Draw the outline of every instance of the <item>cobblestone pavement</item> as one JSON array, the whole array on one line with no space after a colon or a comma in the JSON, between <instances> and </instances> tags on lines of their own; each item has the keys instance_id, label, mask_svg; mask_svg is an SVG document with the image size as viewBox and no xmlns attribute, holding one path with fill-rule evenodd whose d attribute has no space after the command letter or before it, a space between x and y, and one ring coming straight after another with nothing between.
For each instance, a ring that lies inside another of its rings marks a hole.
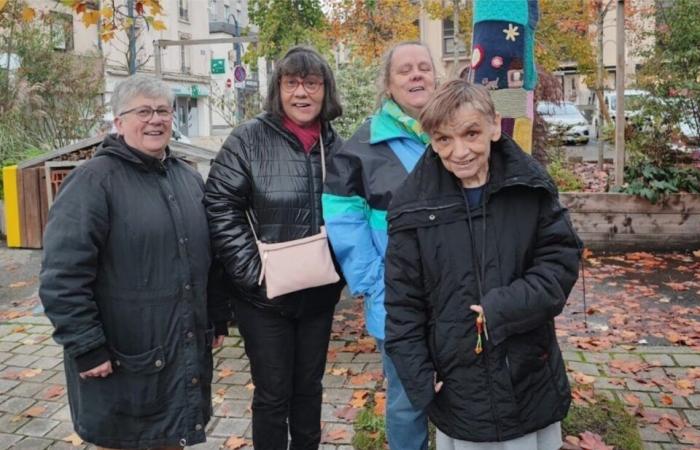
<instances>
[{"instance_id":1,"label":"cobblestone pavement","mask_svg":"<svg viewBox=\"0 0 700 450\"><path fill-rule=\"evenodd\" d=\"M50 339L51 325L40 312L16 318L0 324L0 449L10 448L39 450L44 449L93 448L84 444L73 446L70 441L74 436L63 387L65 383L62 365L62 350ZM595 388L606 395L617 396L632 393L640 399L646 410L681 418L696 427L700 427L700 395L672 396L672 405L662 400L658 386L643 380L664 377L672 379L684 377L687 370L700 367L700 356L689 348L677 347L646 347L631 351L619 348L600 352L587 352L565 348L565 357L570 370L596 377ZM240 337L234 333L215 354L214 395L214 417L208 427L208 443L193 447L200 450L221 448L228 437L235 435L251 438L250 403L252 392L247 362ZM352 424L336 417L335 411L347 406L355 390L381 387L381 380L369 380L364 384L358 384L351 374L376 373L381 369L377 353L335 353L348 342L335 339L331 344L332 357L324 382L325 387L323 409L324 449L351 450ZM648 450L689 448L672 435L661 433L650 427L640 429ZM652 367L648 372L631 375L611 372L610 360L646 362Z\"/></svg>"}]
</instances>

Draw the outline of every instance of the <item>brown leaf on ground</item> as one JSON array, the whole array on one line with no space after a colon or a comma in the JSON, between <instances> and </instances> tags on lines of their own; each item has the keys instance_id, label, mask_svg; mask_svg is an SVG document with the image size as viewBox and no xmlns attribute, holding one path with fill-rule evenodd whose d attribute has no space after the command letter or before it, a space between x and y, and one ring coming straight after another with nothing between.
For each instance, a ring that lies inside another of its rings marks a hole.
<instances>
[{"instance_id":1,"label":"brown leaf on ground","mask_svg":"<svg viewBox=\"0 0 700 450\"><path fill-rule=\"evenodd\" d=\"M338 429L327 432L324 437L323 442L329 442L348 441L350 437L348 431L341 429Z\"/></svg>"},{"instance_id":2,"label":"brown leaf on ground","mask_svg":"<svg viewBox=\"0 0 700 450\"><path fill-rule=\"evenodd\" d=\"M369 393L367 390L357 390L353 392L352 397L350 401L350 405L356 408L363 408L366 404Z\"/></svg>"},{"instance_id":3,"label":"brown leaf on ground","mask_svg":"<svg viewBox=\"0 0 700 450\"><path fill-rule=\"evenodd\" d=\"M582 449L579 444L580 444L581 439L575 436L567 435L564 439L563 445L560 450L582 450Z\"/></svg>"},{"instance_id":4,"label":"brown leaf on ground","mask_svg":"<svg viewBox=\"0 0 700 450\"><path fill-rule=\"evenodd\" d=\"M688 368L687 373L689 378L694 380L700 378L700 367L698 367Z\"/></svg>"},{"instance_id":5,"label":"brown leaf on ground","mask_svg":"<svg viewBox=\"0 0 700 450\"><path fill-rule=\"evenodd\" d=\"M0 321L5 321L14 319L30 315L32 313L29 311L4 311L0 312Z\"/></svg>"},{"instance_id":6,"label":"brown leaf on ground","mask_svg":"<svg viewBox=\"0 0 700 450\"><path fill-rule=\"evenodd\" d=\"M83 444L83 440L75 433L73 433L68 436L65 437L61 440L68 442L73 446L79 446Z\"/></svg>"},{"instance_id":7,"label":"brown leaf on ground","mask_svg":"<svg viewBox=\"0 0 700 450\"><path fill-rule=\"evenodd\" d=\"M245 388L249 390L253 390L255 389L255 385L251 382L249 383L244 387L247 387Z\"/></svg>"},{"instance_id":8,"label":"brown leaf on ground","mask_svg":"<svg viewBox=\"0 0 700 450\"><path fill-rule=\"evenodd\" d=\"M614 447L606 445L600 435L589 431L585 431L580 434L581 439L579 444L583 450L614 450Z\"/></svg>"},{"instance_id":9,"label":"brown leaf on ground","mask_svg":"<svg viewBox=\"0 0 700 450\"><path fill-rule=\"evenodd\" d=\"M589 385L593 384L596 380L596 378L592 376L584 374L585 373L579 372L574 372L573 371L572 376L575 382L582 385Z\"/></svg>"},{"instance_id":10,"label":"brown leaf on ground","mask_svg":"<svg viewBox=\"0 0 700 450\"><path fill-rule=\"evenodd\" d=\"M700 430L692 428L687 428L673 432L679 440L684 443L690 444L696 446L700 446ZM687 450L693 450L692 448Z\"/></svg>"},{"instance_id":11,"label":"brown leaf on ground","mask_svg":"<svg viewBox=\"0 0 700 450\"><path fill-rule=\"evenodd\" d=\"M354 422L354 421L360 410L351 406L347 406L345 407L336 409L334 415L338 418L350 422Z\"/></svg>"},{"instance_id":12,"label":"brown leaf on ground","mask_svg":"<svg viewBox=\"0 0 700 450\"><path fill-rule=\"evenodd\" d=\"M373 381L373 376L369 373L366 372L361 374L351 376L349 380L350 384L356 386L363 385L369 383Z\"/></svg>"},{"instance_id":13,"label":"brown leaf on ground","mask_svg":"<svg viewBox=\"0 0 700 450\"><path fill-rule=\"evenodd\" d=\"M329 373L332 375L337 376L343 376L348 375L349 371L349 369L344 367L339 367L335 368L332 368Z\"/></svg>"},{"instance_id":14,"label":"brown leaf on ground","mask_svg":"<svg viewBox=\"0 0 700 450\"><path fill-rule=\"evenodd\" d=\"M224 368L220 370L219 369L218 376L221 378L225 378L230 376L234 374L235 373L234 370L233 370L229 368Z\"/></svg>"},{"instance_id":15,"label":"brown leaf on ground","mask_svg":"<svg viewBox=\"0 0 700 450\"><path fill-rule=\"evenodd\" d=\"M223 387L216 390L215 394L223 397L225 394L227 389Z\"/></svg>"},{"instance_id":16,"label":"brown leaf on ground","mask_svg":"<svg viewBox=\"0 0 700 450\"><path fill-rule=\"evenodd\" d=\"M674 282L666 282L665 285L669 287L673 290L679 292L688 290L689 288L686 284L682 283Z\"/></svg>"},{"instance_id":17,"label":"brown leaf on ground","mask_svg":"<svg viewBox=\"0 0 700 450\"><path fill-rule=\"evenodd\" d=\"M386 393L382 392L375 392L374 397L375 404L374 411L375 415L380 416L385 416L386 400Z\"/></svg>"},{"instance_id":18,"label":"brown leaf on ground","mask_svg":"<svg viewBox=\"0 0 700 450\"><path fill-rule=\"evenodd\" d=\"M659 421L655 426L656 430L663 433L667 433L683 429L685 426L685 422L681 419L677 417L666 414L664 414L660 417Z\"/></svg>"},{"instance_id":19,"label":"brown leaf on ground","mask_svg":"<svg viewBox=\"0 0 700 450\"><path fill-rule=\"evenodd\" d=\"M354 342L349 343L344 347L339 350L343 352L362 353L373 353L376 349L376 340L372 337L363 337Z\"/></svg>"},{"instance_id":20,"label":"brown leaf on ground","mask_svg":"<svg viewBox=\"0 0 700 450\"><path fill-rule=\"evenodd\" d=\"M19 288L27 286L30 283L26 281L19 281L17 282L12 283L7 287L12 288Z\"/></svg>"},{"instance_id":21,"label":"brown leaf on ground","mask_svg":"<svg viewBox=\"0 0 700 450\"><path fill-rule=\"evenodd\" d=\"M635 406L642 405L641 399L635 395L633 394L623 394L622 396L626 404L630 405L631 406Z\"/></svg>"},{"instance_id":22,"label":"brown leaf on ground","mask_svg":"<svg viewBox=\"0 0 700 450\"><path fill-rule=\"evenodd\" d=\"M673 404L673 399L670 395L666 394L664 394L660 396L660 399L663 404L669 406Z\"/></svg>"},{"instance_id":23,"label":"brown leaf on ground","mask_svg":"<svg viewBox=\"0 0 700 450\"><path fill-rule=\"evenodd\" d=\"M8 379L16 380L30 378L36 376L42 372L42 369L33 369L24 369L16 371L9 371L5 372L2 376L3 378Z\"/></svg>"},{"instance_id":24,"label":"brown leaf on ground","mask_svg":"<svg viewBox=\"0 0 700 450\"><path fill-rule=\"evenodd\" d=\"M26 326L18 326L12 329L12 333L24 333L26 329Z\"/></svg>"},{"instance_id":25,"label":"brown leaf on ground","mask_svg":"<svg viewBox=\"0 0 700 450\"><path fill-rule=\"evenodd\" d=\"M245 446L249 445L249 441L241 437L237 436L231 436L226 440L224 444L224 448L228 450L236 450L240 449Z\"/></svg>"},{"instance_id":26,"label":"brown leaf on ground","mask_svg":"<svg viewBox=\"0 0 700 450\"><path fill-rule=\"evenodd\" d=\"M22 413L23 416L28 417L41 417L45 413L47 408L44 406L34 406L29 408Z\"/></svg>"},{"instance_id":27,"label":"brown leaf on ground","mask_svg":"<svg viewBox=\"0 0 700 450\"><path fill-rule=\"evenodd\" d=\"M51 400L57 398L61 396L65 393L65 389L63 386L59 385L54 385L50 387L44 392L43 399L46 400Z\"/></svg>"},{"instance_id":28,"label":"brown leaf on ground","mask_svg":"<svg viewBox=\"0 0 700 450\"><path fill-rule=\"evenodd\" d=\"M649 365L646 363L635 361L617 360L613 360L608 362L608 366L619 371L626 373L632 374L636 374L643 371L647 371L649 369Z\"/></svg>"},{"instance_id":29,"label":"brown leaf on ground","mask_svg":"<svg viewBox=\"0 0 700 450\"><path fill-rule=\"evenodd\" d=\"M572 398L575 404L585 406L596 404L598 402L595 398L593 390L579 387L573 387L572 390Z\"/></svg>"}]
</instances>

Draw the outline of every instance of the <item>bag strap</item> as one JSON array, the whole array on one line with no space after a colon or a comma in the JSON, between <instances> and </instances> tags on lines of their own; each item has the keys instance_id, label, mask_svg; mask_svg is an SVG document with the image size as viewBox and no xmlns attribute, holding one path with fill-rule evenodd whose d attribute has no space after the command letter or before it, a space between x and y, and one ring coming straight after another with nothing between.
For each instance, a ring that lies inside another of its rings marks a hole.
<instances>
[{"instance_id":1,"label":"bag strap","mask_svg":"<svg viewBox=\"0 0 700 450\"><path fill-rule=\"evenodd\" d=\"M326 173L325 156L325 150L322 136L319 136L319 141L320 145L322 174L322 182L326 183L325 182ZM249 223L255 239L257 241L259 240L256 233L251 217L250 212L250 208L245 210L248 223Z\"/></svg>"}]
</instances>

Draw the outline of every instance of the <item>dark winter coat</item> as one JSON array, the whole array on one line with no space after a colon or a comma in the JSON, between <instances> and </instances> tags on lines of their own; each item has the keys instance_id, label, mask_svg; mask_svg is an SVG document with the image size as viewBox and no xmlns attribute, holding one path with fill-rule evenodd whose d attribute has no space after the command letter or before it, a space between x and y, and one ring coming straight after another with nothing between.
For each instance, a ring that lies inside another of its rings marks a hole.
<instances>
[{"instance_id":1,"label":"dark winter coat","mask_svg":"<svg viewBox=\"0 0 700 450\"><path fill-rule=\"evenodd\" d=\"M484 193L486 225L482 207L471 210L474 234L470 236L465 198L458 180L447 170L430 147L408 179L395 193L389 209L389 243L386 260L387 351L394 363L412 404L418 408L426 408L431 419L442 432L456 439L478 442L510 440L545 427L564 418L570 403L570 392L561 353L556 340L554 317L560 313L577 278L581 244L571 225L566 209L559 204L557 189L542 167L520 150L510 138L505 136L491 146L490 175ZM482 354L476 354L476 315L469 306L479 304L484 308L488 335ZM483 297L480 301L473 248L484 270ZM439 394L434 392L434 374L444 384Z\"/></svg>"},{"instance_id":2,"label":"dark winter coat","mask_svg":"<svg viewBox=\"0 0 700 450\"><path fill-rule=\"evenodd\" d=\"M223 145L211 169L206 185L205 203L208 216L213 248L217 258L221 261L236 292L236 298L251 302L258 307L296 314L333 308L339 299L342 282L295 292L271 300L267 298L264 285L258 285L261 263L253 232L245 213L250 209L258 238L266 243L283 242L318 234L323 223L321 197L323 186L320 147L318 142L307 155L297 137L284 127L281 120L272 114L264 113L234 129ZM342 145L342 141L329 124L324 124L321 132L327 159ZM313 271L315 261L299 261Z\"/></svg>"},{"instance_id":3,"label":"dark winter coat","mask_svg":"<svg viewBox=\"0 0 700 450\"><path fill-rule=\"evenodd\" d=\"M122 138L108 135L93 158L77 168L66 178L51 209L44 239L44 255L39 293L47 315L55 327L54 339L63 346L69 402L76 432L86 441L110 448L140 448L196 444L205 441L204 429L211 415L212 333L207 320L207 295L211 253L206 215L202 204L203 183L199 174L185 162L169 156L163 162L127 147ZM114 372L106 378L80 379L78 374L96 366L110 359ZM218 317L217 303L210 297L210 314Z\"/></svg>"}]
</instances>

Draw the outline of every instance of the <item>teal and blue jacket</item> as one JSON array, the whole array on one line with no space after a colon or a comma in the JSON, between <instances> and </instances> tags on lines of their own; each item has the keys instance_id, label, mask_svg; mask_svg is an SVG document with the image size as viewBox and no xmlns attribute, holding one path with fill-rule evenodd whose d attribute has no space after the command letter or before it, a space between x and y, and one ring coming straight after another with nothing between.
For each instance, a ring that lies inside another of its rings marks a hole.
<instances>
[{"instance_id":1,"label":"teal and blue jacket","mask_svg":"<svg viewBox=\"0 0 700 450\"><path fill-rule=\"evenodd\" d=\"M410 135L393 119L385 114L378 113L363 124L347 142L329 160L322 202L324 220L331 245L340 264L351 293L355 296L364 296L366 326L369 334L378 339L384 339L384 331L386 312L384 305L384 257L388 241L386 212L393 193L410 173L425 150L425 145Z\"/></svg>"}]
</instances>

